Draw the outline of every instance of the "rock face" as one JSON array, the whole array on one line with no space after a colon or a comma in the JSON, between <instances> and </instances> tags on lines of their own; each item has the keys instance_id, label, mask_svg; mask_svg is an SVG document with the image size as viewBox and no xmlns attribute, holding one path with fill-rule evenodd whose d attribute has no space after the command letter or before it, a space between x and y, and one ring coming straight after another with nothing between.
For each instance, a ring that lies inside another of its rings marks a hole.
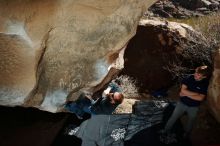
<instances>
[{"instance_id":1,"label":"rock face","mask_svg":"<svg viewBox=\"0 0 220 146\"><path fill-rule=\"evenodd\" d=\"M43 0L25 1L16 0L12 1L0 1L0 86L0 105L20 105L33 106L53 112L66 101L67 95L71 92L78 92L82 88L95 85L94 81L99 81L108 73L107 69L110 64L106 60L109 53L118 52L134 34L140 18L145 10L155 1L153 0L124 0L120 1L116 0L101 1L97 0L73 0L64 1L60 0L53 1L47 0Z\"/></svg>"},{"instance_id":2,"label":"rock face","mask_svg":"<svg viewBox=\"0 0 220 146\"><path fill-rule=\"evenodd\" d=\"M172 22L149 20L142 20L137 28L140 19L143 13L154 1L147 0L137 1L129 0L117 1L119 0L104 1L64 1L18 1L0 1L0 8L0 50L0 104L12 106L15 105L34 106L47 111L55 112L65 103L67 99L75 100L78 96L82 89L88 89L92 92L99 90L119 72L134 77L138 80L139 86L144 90L153 90L170 86L172 83L172 73L167 70L175 61L184 67L192 67L204 61L198 57L205 55L209 55L207 50L203 50L205 41L201 36L190 27L186 25ZM199 44L196 48L191 49L191 45L196 46L197 42ZM109 61L109 57L113 54L114 57ZM108 71L109 64L113 67ZM189 52L193 49L195 53Z\"/></svg>"},{"instance_id":3,"label":"rock face","mask_svg":"<svg viewBox=\"0 0 220 146\"><path fill-rule=\"evenodd\" d=\"M220 122L220 105L219 107L220 103L220 49L217 51L216 51L214 59L214 70L212 76L212 78L210 82L208 94L208 98L209 106L212 112L216 119Z\"/></svg>"}]
</instances>

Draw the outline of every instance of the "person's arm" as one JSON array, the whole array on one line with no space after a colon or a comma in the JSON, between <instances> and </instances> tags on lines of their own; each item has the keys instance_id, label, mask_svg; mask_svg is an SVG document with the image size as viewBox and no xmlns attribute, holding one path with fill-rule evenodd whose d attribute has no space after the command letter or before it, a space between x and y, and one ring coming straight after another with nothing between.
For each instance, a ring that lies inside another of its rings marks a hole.
<instances>
[{"instance_id":1,"label":"person's arm","mask_svg":"<svg viewBox=\"0 0 220 146\"><path fill-rule=\"evenodd\" d=\"M186 85L182 84L180 94L180 96L186 96L190 98L195 100L202 101L206 96L206 95L195 92L188 90Z\"/></svg>"},{"instance_id":2,"label":"person's arm","mask_svg":"<svg viewBox=\"0 0 220 146\"><path fill-rule=\"evenodd\" d=\"M110 82L112 83L109 83L108 87L104 90L102 96L105 97L110 95L111 93L109 92L121 92L120 88L119 87L116 83Z\"/></svg>"},{"instance_id":3,"label":"person's arm","mask_svg":"<svg viewBox=\"0 0 220 146\"><path fill-rule=\"evenodd\" d=\"M103 95L101 96L107 96L110 92L112 88L113 87L108 86L108 88L103 91Z\"/></svg>"},{"instance_id":4,"label":"person's arm","mask_svg":"<svg viewBox=\"0 0 220 146\"><path fill-rule=\"evenodd\" d=\"M207 95L201 94L197 94L199 95L195 95L189 96L190 98L198 101L203 101L206 96Z\"/></svg>"},{"instance_id":5,"label":"person's arm","mask_svg":"<svg viewBox=\"0 0 220 146\"><path fill-rule=\"evenodd\" d=\"M198 95L199 93L188 90L188 87L184 84L182 84L180 94L180 96L189 96Z\"/></svg>"},{"instance_id":6,"label":"person's arm","mask_svg":"<svg viewBox=\"0 0 220 146\"><path fill-rule=\"evenodd\" d=\"M102 96L95 100L91 100L92 105L96 105L101 103L99 102L102 102L106 100L107 100L108 97L112 88L109 86L103 91Z\"/></svg>"},{"instance_id":7,"label":"person's arm","mask_svg":"<svg viewBox=\"0 0 220 146\"><path fill-rule=\"evenodd\" d=\"M92 94L88 92L85 92L84 95L84 97L90 100L91 101L91 105L94 105L98 100L99 99L94 100L92 97Z\"/></svg>"}]
</instances>

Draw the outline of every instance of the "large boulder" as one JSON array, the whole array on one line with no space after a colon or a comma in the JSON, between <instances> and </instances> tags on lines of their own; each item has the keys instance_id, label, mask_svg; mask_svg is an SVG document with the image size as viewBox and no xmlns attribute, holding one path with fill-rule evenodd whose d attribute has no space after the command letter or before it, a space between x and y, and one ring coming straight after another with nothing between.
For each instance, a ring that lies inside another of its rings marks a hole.
<instances>
[{"instance_id":1,"label":"large boulder","mask_svg":"<svg viewBox=\"0 0 220 146\"><path fill-rule=\"evenodd\" d=\"M208 100L209 106L211 110L211 111L217 120L220 122L220 105L219 107L220 103L220 48L219 50L215 52L214 59L214 68L211 80L210 79L210 83L208 93Z\"/></svg>"},{"instance_id":2,"label":"large boulder","mask_svg":"<svg viewBox=\"0 0 220 146\"><path fill-rule=\"evenodd\" d=\"M78 92L82 88L89 87L98 83L104 78L108 71L107 69L110 64L106 59L109 53L114 53L123 48L128 41L134 34L140 18L145 10L156 0L121 0L123 1L113 0L102 1L96 0L70 0L66 1L58 0L54 1L48 0L42 0L26 1L15 0L11 1L0 1L0 87L0 105L17 105L34 106L47 111L55 112L59 106L65 103L67 95L73 92Z\"/></svg>"},{"instance_id":3,"label":"large boulder","mask_svg":"<svg viewBox=\"0 0 220 146\"><path fill-rule=\"evenodd\" d=\"M163 89L167 89L176 82L176 79L181 80L186 74L193 73L194 68L202 64L211 65L211 50L205 38L198 32L188 25L181 23L171 22L167 21L153 20L142 19L139 26L138 26L136 35L130 40L125 51L124 57L125 63L122 73L135 78L139 87L140 87L141 92L145 92Z\"/></svg>"}]
</instances>

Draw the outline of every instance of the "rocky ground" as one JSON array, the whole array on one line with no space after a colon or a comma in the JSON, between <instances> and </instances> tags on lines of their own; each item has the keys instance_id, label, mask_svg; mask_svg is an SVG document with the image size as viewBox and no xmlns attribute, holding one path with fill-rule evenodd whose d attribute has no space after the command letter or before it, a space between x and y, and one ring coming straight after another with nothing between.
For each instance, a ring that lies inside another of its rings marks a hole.
<instances>
[{"instance_id":1,"label":"rocky ground","mask_svg":"<svg viewBox=\"0 0 220 146\"><path fill-rule=\"evenodd\" d=\"M205 15L210 14L219 10L220 8L220 1L218 0L160 0L157 2L149 8L149 12L146 13L146 15L148 15L166 18L180 18L180 19L184 18L188 18L194 16L196 17Z\"/></svg>"},{"instance_id":2,"label":"rocky ground","mask_svg":"<svg viewBox=\"0 0 220 146\"><path fill-rule=\"evenodd\" d=\"M203 104L201 107L201 109L198 115L198 117L193 130L192 133L191 140L192 138L192 145L197 146L208 146L212 145L219 146L220 144L220 138L219 140L220 132L220 125L214 118L210 113L206 104Z\"/></svg>"}]
</instances>

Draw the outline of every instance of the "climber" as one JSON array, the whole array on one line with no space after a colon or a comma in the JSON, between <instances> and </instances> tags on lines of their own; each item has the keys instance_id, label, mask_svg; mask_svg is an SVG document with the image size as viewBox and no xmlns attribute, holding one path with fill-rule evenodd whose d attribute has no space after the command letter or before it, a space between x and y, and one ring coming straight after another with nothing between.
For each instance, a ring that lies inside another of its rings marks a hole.
<instances>
[{"instance_id":1,"label":"climber","mask_svg":"<svg viewBox=\"0 0 220 146\"><path fill-rule=\"evenodd\" d=\"M171 116L165 126L163 133L170 133L175 122L186 112L188 117L188 119L186 127L185 132L183 135L184 138L188 138L190 134L193 127L193 124L196 118L197 113L199 109L201 102L205 100L209 83L208 76L209 78L210 71L208 66L200 66L195 69L195 73L192 75L186 78L182 81L181 89L179 94L180 96L180 100L177 104Z\"/></svg>"},{"instance_id":2,"label":"climber","mask_svg":"<svg viewBox=\"0 0 220 146\"><path fill-rule=\"evenodd\" d=\"M91 94L86 93L82 93L76 101L68 103L65 105L65 109L71 112L75 113L78 118L81 119L83 118L84 113L88 113L92 115L101 114L112 114L112 113L118 105L122 103L124 97L122 93L122 91L120 87L120 83L113 80L113 81L109 83L108 87L104 90L101 97L95 100L93 99Z\"/></svg>"}]
</instances>

